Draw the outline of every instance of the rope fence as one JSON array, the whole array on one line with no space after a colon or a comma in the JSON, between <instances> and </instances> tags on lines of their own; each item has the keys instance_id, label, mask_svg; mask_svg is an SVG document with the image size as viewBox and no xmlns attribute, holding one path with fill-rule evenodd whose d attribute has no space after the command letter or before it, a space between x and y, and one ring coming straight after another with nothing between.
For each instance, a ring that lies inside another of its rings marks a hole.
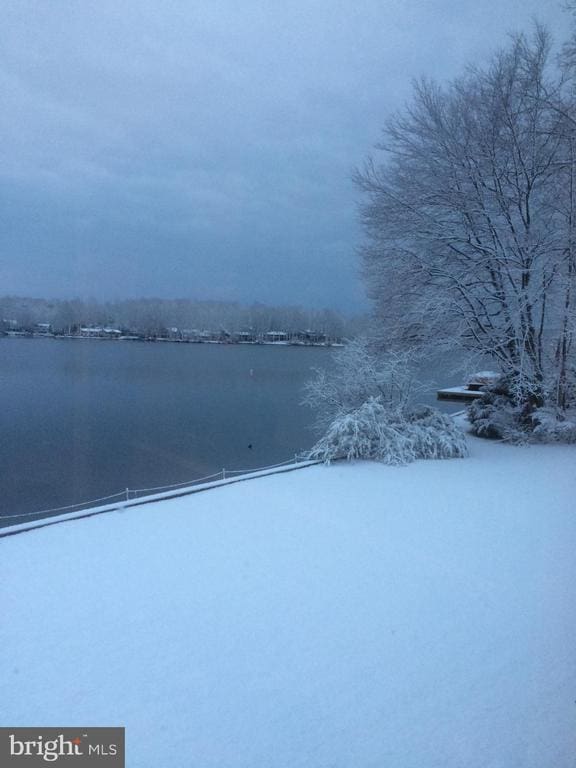
<instances>
[{"instance_id":1,"label":"rope fence","mask_svg":"<svg viewBox=\"0 0 576 768\"><path fill-rule=\"evenodd\" d=\"M134 489L126 488L122 491L102 497L59 507L31 512L12 515L0 515L0 522L8 520L15 520L25 518L33 518L39 516L47 516L57 513L64 512L87 511L91 507L95 507L104 502L119 503L137 500L148 494L153 494L173 491L187 487L192 487L208 481L218 482L240 475L257 473L307 461L307 454L295 454L293 458L279 463L257 468L237 470L228 470L224 468L218 472L210 475L179 483L155 487Z\"/></svg>"}]
</instances>

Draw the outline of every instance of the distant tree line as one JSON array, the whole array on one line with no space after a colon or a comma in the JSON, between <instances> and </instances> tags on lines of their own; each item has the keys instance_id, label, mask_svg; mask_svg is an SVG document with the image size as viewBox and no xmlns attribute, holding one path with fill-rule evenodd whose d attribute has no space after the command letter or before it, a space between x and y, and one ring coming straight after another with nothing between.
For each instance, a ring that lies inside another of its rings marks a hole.
<instances>
[{"instance_id":1,"label":"distant tree line","mask_svg":"<svg viewBox=\"0 0 576 768\"><path fill-rule=\"evenodd\" d=\"M366 319L360 316L349 317L330 309L311 310L296 306L270 306L258 303L247 305L228 302L149 298L122 300L109 302L75 299L70 300L46 299L7 296L0 298L0 327L4 330L16 327L30 332L39 324L48 322L55 333L76 333L81 327L92 326L115 327L127 333L139 333L149 336L158 336L168 329L220 331L231 334L247 331L257 335L273 331L281 331L289 334L309 330L334 338L353 337L363 329Z\"/></svg>"}]
</instances>

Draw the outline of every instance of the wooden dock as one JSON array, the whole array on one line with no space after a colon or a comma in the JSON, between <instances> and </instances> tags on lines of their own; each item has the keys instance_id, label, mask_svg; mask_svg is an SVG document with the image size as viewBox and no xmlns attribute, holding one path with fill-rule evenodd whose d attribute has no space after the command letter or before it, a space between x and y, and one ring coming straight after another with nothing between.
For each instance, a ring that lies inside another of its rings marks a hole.
<instances>
[{"instance_id":1,"label":"wooden dock","mask_svg":"<svg viewBox=\"0 0 576 768\"><path fill-rule=\"evenodd\" d=\"M465 386L459 386L457 387L445 388L437 391L437 399L445 401L471 401L482 396L483 392L481 391L471 389Z\"/></svg>"}]
</instances>

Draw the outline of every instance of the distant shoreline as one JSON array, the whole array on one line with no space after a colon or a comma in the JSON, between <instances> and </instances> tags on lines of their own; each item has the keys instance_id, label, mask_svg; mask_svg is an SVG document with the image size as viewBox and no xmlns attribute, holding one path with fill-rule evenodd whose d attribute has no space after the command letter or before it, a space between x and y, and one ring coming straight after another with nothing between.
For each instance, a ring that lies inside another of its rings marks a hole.
<instances>
[{"instance_id":1,"label":"distant shoreline","mask_svg":"<svg viewBox=\"0 0 576 768\"><path fill-rule=\"evenodd\" d=\"M66 340L115 342L165 343L184 344L203 344L233 346L255 346L308 347L341 348L346 345L342 342L309 342L293 340L279 341L241 341L230 339L225 340L211 339L187 339L156 337L124 336L115 337L107 336L93 336L58 334L51 334L20 332L8 332L0 335L0 339L37 339Z\"/></svg>"}]
</instances>

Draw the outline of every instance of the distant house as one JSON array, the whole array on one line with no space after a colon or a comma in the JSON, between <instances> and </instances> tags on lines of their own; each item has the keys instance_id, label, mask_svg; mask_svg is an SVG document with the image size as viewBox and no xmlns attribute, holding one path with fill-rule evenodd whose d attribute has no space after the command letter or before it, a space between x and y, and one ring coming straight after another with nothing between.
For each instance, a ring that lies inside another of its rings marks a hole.
<instances>
[{"instance_id":1,"label":"distant house","mask_svg":"<svg viewBox=\"0 0 576 768\"><path fill-rule=\"evenodd\" d=\"M33 333L36 335L50 335L54 332L50 323L36 323L33 329Z\"/></svg>"},{"instance_id":2,"label":"distant house","mask_svg":"<svg viewBox=\"0 0 576 768\"><path fill-rule=\"evenodd\" d=\"M80 336L87 338L119 338L123 335L121 330L112 327L90 326L80 326Z\"/></svg>"},{"instance_id":3,"label":"distant house","mask_svg":"<svg viewBox=\"0 0 576 768\"><path fill-rule=\"evenodd\" d=\"M109 338L119 338L123 335L121 330L120 330L116 328L107 327L103 329L104 333L105 336Z\"/></svg>"},{"instance_id":4,"label":"distant house","mask_svg":"<svg viewBox=\"0 0 576 768\"><path fill-rule=\"evenodd\" d=\"M87 338L95 338L103 336L103 328L96 326L80 326L80 336Z\"/></svg>"},{"instance_id":5,"label":"distant house","mask_svg":"<svg viewBox=\"0 0 576 768\"><path fill-rule=\"evenodd\" d=\"M270 331L265 334L265 342L270 343L287 343L289 338L287 333L280 331Z\"/></svg>"},{"instance_id":6,"label":"distant house","mask_svg":"<svg viewBox=\"0 0 576 768\"><path fill-rule=\"evenodd\" d=\"M252 332L248 331L242 331L236 332L233 336L234 340L238 343L255 343L257 340L256 334Z\"/></svg>"},{"instance_id":7,"label":"distant house","mask_svg":"<svg viewBox=\"0 0 576 768\"><path fill-rule=\"evenodd\" d=\"M297 332L294 336L294 340L302 344L325 344L327 340L326 334L317 332L310 330L306 330Z\"/></svg>"}]
</instances>

